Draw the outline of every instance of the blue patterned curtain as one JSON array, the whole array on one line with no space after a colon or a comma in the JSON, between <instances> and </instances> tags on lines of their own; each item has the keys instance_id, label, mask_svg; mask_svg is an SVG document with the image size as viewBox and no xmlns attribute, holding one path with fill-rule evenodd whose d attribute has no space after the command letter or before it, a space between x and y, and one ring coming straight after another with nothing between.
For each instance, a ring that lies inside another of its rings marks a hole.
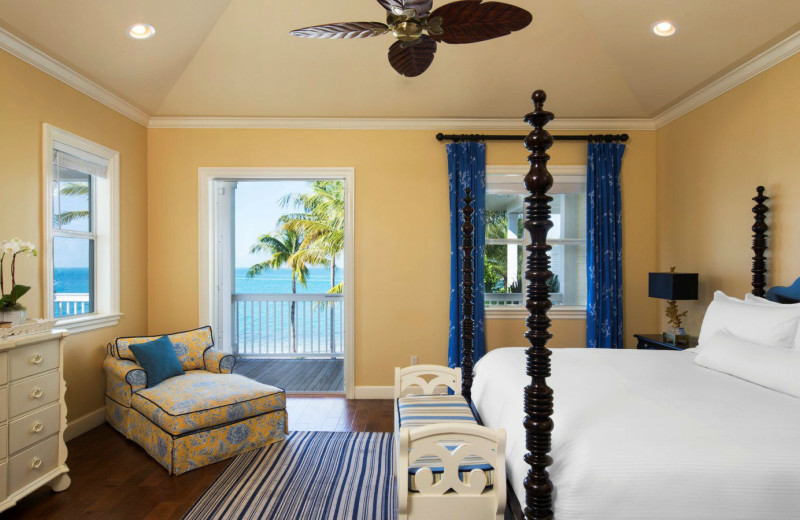
<instances>
[{"instance_id":1,"label":"blue patterned curtain","mask_svg":"<svg viewBox=\"0 0 800 520\"><path fill-rule=\"evenodd\" d=\"M622 272L621 253L622 244L621 221L621 201L620 178L621 162L626 146L618 143L590 143L588 147L587 176L587 240L588 299L587 320L587 348L623 348Z\"/></svg>"},{"instance_id":2,"label":"blue patterned curtain","mask_svg":"<svg viewBox=\"0 0 800 520\"><path fill-rule=\"evenodd\" d=\"M486 168L485 143L467 142L447 144L447 151L449 174L450 222L451 234L451 264L450 317L448 363L450 367L461 367L461 322L464 317L463 308L462 274L463 255L461 248L463 241L462 231L463 217L461 210L466 189L470 188L475 199L474 206L475 247L474 251L475 277L475 316L474 361L480 359L485 352L484 297L483 287L484 273L485 224Z\"/></svg>"}]
</instances>

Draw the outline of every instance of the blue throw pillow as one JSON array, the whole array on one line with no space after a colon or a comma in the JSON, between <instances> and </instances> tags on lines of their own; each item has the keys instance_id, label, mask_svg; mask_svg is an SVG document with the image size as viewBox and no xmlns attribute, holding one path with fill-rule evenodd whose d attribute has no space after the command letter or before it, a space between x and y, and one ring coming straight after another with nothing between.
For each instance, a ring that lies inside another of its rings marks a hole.
<instances>
[{"instance_id":1,"label":"blue throw pillow","mask_svg":"<svg viewBox=\"0 0 800 520\"><path fill-rule=\"evenodd\" d=\"M150 388L169 378L184 374L184 371L175 351L171 341L166 335L160 338L150 342L131 345L130 349L133 353L139 365L145 370L147 377L147 388Z\"/></svg>"}]
</instances>

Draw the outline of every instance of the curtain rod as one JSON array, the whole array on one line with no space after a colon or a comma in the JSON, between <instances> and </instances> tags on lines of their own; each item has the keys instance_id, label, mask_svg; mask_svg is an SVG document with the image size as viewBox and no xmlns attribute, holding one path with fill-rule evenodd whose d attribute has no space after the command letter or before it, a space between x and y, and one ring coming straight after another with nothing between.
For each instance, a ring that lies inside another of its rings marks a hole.
<instances>
[{"instance_id":1,"label":"curtain rod","mask_svg":"<svg viewBox=\"0 0 800 520\"><path fill-rule=\"evenodd\" d=\"M471 134L450 134L438 133L435 138L439 141L451 141L455 142L466 141L522 141L528 136L524 135L493 135ZM600 134L596 135L552 135L553 139L557 141L579 141L626 142L629 138L629 134Z\"/></svg>"}]
</instances>

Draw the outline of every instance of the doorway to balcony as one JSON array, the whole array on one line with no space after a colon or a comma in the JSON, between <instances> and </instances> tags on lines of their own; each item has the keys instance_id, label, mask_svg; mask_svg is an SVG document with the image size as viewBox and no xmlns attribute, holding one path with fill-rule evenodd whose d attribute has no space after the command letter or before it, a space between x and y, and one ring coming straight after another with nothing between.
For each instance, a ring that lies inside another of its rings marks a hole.
<instances>
[{"instance_id":1,"label":"doorway to balcony","mask_svg":"<svg viewBox=\"0 0 800 520\"><path fill-rule=\"evenodd\" d=\"M209 308L219 347L237 357L234 372L293 393L304 394L352 394L352 290L352 171L226 170L201 169L201 198L204 183L208 191L210 235L207 272L215 279L209 286Z\"/></svg>"}]
</instances>

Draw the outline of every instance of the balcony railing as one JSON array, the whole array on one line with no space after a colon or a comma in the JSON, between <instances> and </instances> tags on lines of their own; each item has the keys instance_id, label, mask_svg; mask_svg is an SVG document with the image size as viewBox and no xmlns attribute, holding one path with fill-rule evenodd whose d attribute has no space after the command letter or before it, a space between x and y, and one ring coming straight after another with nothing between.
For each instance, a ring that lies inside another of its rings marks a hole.
<instances>
[{"instance_id":1,"label":"balcony railing","mask_svg":"<svg viewBox=\"0 0 800 520\"><path fill-rule=\"evenodd\" d=\"M90 299L88 293L55 293L53 298L54 302L54 316L55 318L85 314L91 312L90 307Z\"/></svg>"},{"instance_id":2,"label":"balcony railing","mask_svg":"<svg viewBox=\"0 0 800 520\"><path fill-rule=\"evenodd\" d=\"M344 302L342 294L233 294L233 347L235 355L261 357L341 357L344 352ZM291 312L294 308L294 320Z\"/></svg>"},{"instance_id":3,"label":"balcony railing","mask_svg":"<svg viewBox=\"0 0 800 520\"><path fill-rule=\"evenodd\" d=\"M519 306L524 305L525 294L520 293L485 293L484 296L486 306L499 306L512 305ZM564 295L561 293L551 293L550 298L551 302L555 305L559 305L563 303Z\"/></svg>"}]
</instances>

